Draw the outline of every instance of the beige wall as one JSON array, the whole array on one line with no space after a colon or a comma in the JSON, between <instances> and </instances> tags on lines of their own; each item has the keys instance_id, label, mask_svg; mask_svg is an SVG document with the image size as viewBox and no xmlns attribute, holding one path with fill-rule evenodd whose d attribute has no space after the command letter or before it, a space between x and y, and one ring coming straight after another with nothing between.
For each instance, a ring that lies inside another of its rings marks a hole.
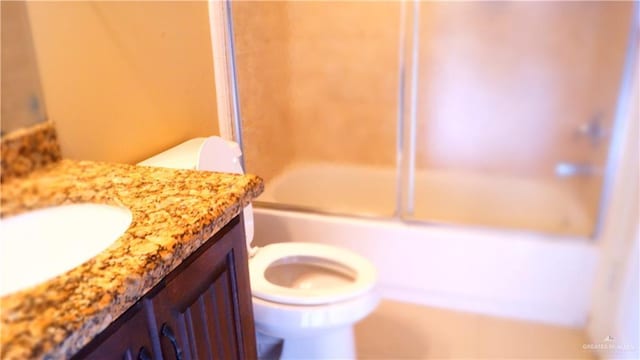
<instances>
[{"instance_id":1,"label":"beige wall","mask_svg":"<svg viewBox=\"0 0 640 360\"><path fill-rule=\"evenodd\" d=\"M56 124L63 154L67 158L134 163L191 137L211 135L217 133L216 99L206 2L29 2L28 5L49 118Z\"/></svg>"}]
</instances>

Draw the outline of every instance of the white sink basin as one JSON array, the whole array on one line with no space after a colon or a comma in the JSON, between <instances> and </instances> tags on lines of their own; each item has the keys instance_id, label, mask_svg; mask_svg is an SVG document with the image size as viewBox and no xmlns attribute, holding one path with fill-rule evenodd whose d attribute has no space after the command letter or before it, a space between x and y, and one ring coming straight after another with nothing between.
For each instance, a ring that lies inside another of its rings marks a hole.
<instances>
[{"instance_id":1,"label":"white sink basin","mask_svg":"<svg viewBox=\"0 0 640 360\"><path fill-rule=\"evenodd\" d=\"M132 214L128 209L102 204L83 203L44 208L6 218L0 219L0 297L8 294L40 283L72 269L90 259L108 247L126 231L132 220Z\"/></svg>"}]
</instances>

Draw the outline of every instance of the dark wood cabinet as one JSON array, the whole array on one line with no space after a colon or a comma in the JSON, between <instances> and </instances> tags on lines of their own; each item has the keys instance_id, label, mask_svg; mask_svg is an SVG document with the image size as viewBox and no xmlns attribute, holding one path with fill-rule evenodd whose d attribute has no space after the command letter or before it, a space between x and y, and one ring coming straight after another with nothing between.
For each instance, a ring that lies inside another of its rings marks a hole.
<instances>
[{"instance_id":1,"label":"dark wood cabinet","mask_svg":"<svg viewBox=\"0 0 640 360\"><path fill-rule=\"evenodd\" d=\"M255 336L244 231L240 218L236 217L172 272L122 316L76 355L75 358L108 359L256 359Z\"/></svg>"},{"instance_id":2,"label":"dark wood cabinet","mask_svg":"<svg viewBox=\"0 0 640 360\"><path fill-rule=\"evenodd\" d=\"M83 358L94 359L108 359L112 358L125 359L151 359L158 358L153 356L152 335L148 326L148 318L144 308L143 302L138 302L122 316L111 326L101 334L102 343L97 347L87 347L83 350L92 350Z\"/></svg>"}]
</instances>

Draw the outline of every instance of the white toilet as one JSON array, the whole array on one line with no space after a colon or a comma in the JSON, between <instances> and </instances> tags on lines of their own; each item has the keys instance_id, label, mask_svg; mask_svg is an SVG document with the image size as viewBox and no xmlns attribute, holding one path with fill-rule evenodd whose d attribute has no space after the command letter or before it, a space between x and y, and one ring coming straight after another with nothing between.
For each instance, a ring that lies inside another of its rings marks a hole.
<instances>
[{"instance_id":1,"label":"white toilet","mask_svg":"<svg viewBox=\"0 0 640 360\"><path fill-rule=\"evenodd\" d=\"M353 325L373 311L379 300L374 288L376 281L376 270L370 262L357 254L337 247L314 243L295 242L275 243L259 248L252 248L253 232L253 212L250 204L243 212L248 249L250 258L249 263L254 312L259 350L275 339L282 340L281 358L349 359L355 357ZM232 173L244 173L240 164L241 150L237 144L218 137L192 139L138 164L183 169L194 169Z\"/></svg>"}]
</instances>

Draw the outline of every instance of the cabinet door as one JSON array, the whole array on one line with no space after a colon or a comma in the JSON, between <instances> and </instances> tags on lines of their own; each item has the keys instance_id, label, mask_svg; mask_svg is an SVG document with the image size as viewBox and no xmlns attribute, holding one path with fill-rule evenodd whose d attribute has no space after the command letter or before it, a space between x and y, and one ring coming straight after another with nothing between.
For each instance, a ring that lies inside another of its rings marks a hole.
<instances>
[{"instance_id":1,"label":"cabinet door","mask_svg":"<svg viewBox=\"0 0 640 360\"><path fill-rule=\"evenodd\" d=\"M242 222L237 218L212 238L165 279L164 286L151 300L156 322L156 330L159 334L159 346L165 359L237 359L256 358L255 339L246 250Z\"/></svg>"},{"instance_id":2,"label":"cabinet door","mask_svg":"<svg viewBox=\"0 0 640 360\"><path fill-rule=\"evenodd\" d=\"M144 310L144 300L137 303L115 322L115 326L110 326L95 339L93 340L91 344L83 349L72 358L77 359L116 359L131 360L135 359L146 360L156 359L158 357L153 355L151 336L147 320L153 315Z\"/></svg>"}]
</instances>

